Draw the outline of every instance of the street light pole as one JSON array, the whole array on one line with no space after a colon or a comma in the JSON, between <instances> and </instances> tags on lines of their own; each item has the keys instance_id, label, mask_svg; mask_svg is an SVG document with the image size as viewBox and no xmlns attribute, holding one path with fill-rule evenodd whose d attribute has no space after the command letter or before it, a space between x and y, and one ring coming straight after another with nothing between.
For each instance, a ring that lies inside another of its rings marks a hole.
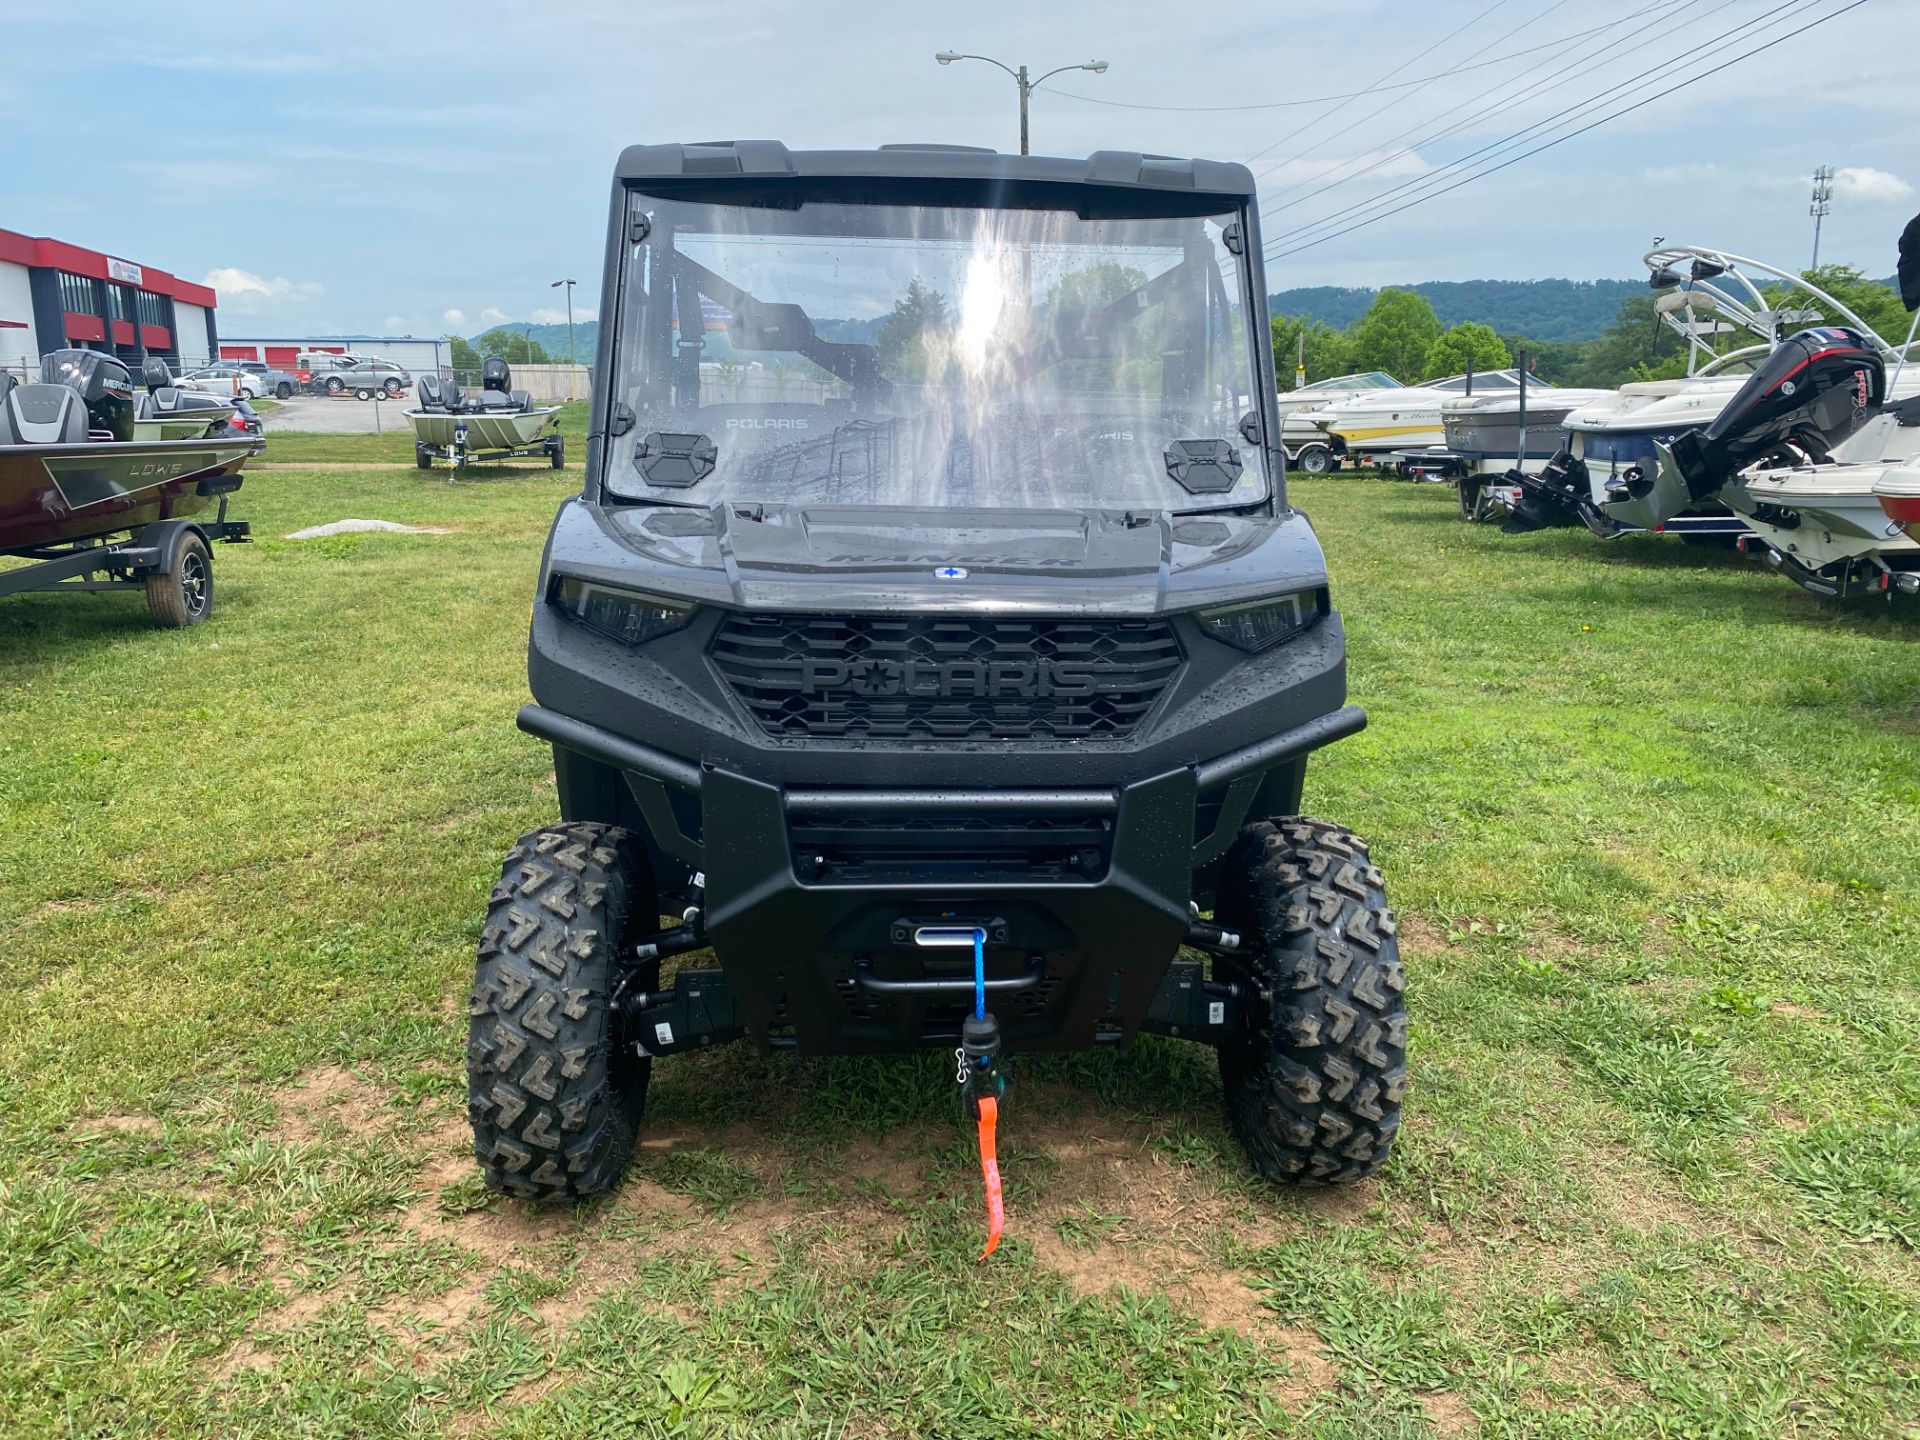
<instances>
[{"instance_id":1,"label":"street light pole","mask_svg":"<svg viewBox=\"0 0 1920 1440\"><path fill-rule=\"evenodd\" d=\"M1024 155L1030 154L1029 139L1029 104L1031 93L1052 76L1068 70L1083 70L1102 75L1109 67L1107 61L1101 60L1058 67L1030 81L1028 77L1028 68L1023 64L1015 69L991 57L947 51L941 51L934 57L939 65L946 66L957 60L980 60L1002 69L1016 82L1019 98L1019 119L1020 153Z\"/></svg>"},{"instance_id":2,"label":"street light pole","mask_svg":"<svg viewBox=\"0 0 1920 1440\"><path fill-rule=\"evenodd\" d=\"M573 316L571 301L571 294L576 281L572 278L551 282L550 288L565 287L568 333L569 401L575 400L575 384L574 369L576 365L574 343Z\"/></svg>"}]
</instances>

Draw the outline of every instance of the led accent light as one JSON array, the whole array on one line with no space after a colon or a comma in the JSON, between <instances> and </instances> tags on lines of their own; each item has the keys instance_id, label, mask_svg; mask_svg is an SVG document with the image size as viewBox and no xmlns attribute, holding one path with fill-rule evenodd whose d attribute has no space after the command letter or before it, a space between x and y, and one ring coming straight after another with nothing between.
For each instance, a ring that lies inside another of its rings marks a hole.
<instances>
[{"instance_id":1,"label":"led accent light","mask_svg":"<svg viewBox=\"0 0 1920 1440\"><path fill-rule=\"evenodd\" d=\"M1320 608L1317 591L1303 591L1233 606L1197 612L1195 618L1202 630L1213 638L1248 652L1264 651L1291 638L1309 627L1319 616Z\"/></svg>"},{"instance_id":2,"label":"led accent light","mask_svg":"<svg viewBox=\"0 0 1920 1440\"><path fill-rule=\"evenodd\" d=\"M681 629L691 620L694 607L687 603L561 576L553 583L552 601L567 617L589 629L626 645L639 645Z\"/></svg>"}]
</instances>

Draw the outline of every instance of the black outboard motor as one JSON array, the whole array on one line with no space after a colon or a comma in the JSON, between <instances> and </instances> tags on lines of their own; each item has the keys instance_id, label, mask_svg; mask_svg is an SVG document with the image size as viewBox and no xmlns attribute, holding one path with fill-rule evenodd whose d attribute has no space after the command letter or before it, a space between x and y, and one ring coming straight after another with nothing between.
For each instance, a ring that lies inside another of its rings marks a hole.
<instances>
[{"instance_id":1,"label":"black outboard motor","mask_svg":"<svg viewBox=\"0 0 1920 1440\"><path fill-rule=\"evenodd\" d=\"M1564 448L1549 460L1537 476L1515 469L1503 478L1521 488L1521 499L1502 520L1501 529L1505 534L1521 534L1549 528L1577 527L1585 522L1590 528L1596 523L1591 503L1589 474L1585 462Z\"/></svg>"},{"instance_id":2,"label":"black outboard motor","mask_svg":"<svg viewBox=\"0 0 1920 1440\"><path fill-rule=\"evenodd\" d=\"M78 393L86 410L88 431L104 432L116 440L131 441L135 416L134 389L131 373L126 365L105 353L79 349L53 351L42 358L42 383L67 386Z\"/></svg>"},{"instance_id":3,"label":"black outboard motor","mask_svg":"<svg viewBox=\"0 0 1920 1440\"><path fill-rule=\"evenodd\" d=\"M1786 339L1740 389L1710 427L1678 437L1671 447L1673 460L1693 499L1708 497L1747 466L1792 446L1817 463L1830 460L1832 447L1855 433L1879 410L1885 399L1885 369L1881 353L1857 332L1840 326L1804 330Z\"/></svg>"},{"instance_id":4,"label":"black outboard motor","mask_svg":"<svg viewBox=\"0 0 1920 1440\"><path fill-rule=\"evenodd\" d=\"M483 364L482 376L484 391L495 391L505 394L511 391L511 379L509 365L502 357L487 357Z\"/></svg>"},{"instance_id":5,"label":"black outboard motor","mask_svg":"<svg viewBox=\"0 0 1920 1440\"><path fill-rule=\"evenodd\" d=\"M143 361L140 380L150 394L162 389L174 387L173 376L165 361L157 357L149 356Z\"/></svg>"}]
</instances>

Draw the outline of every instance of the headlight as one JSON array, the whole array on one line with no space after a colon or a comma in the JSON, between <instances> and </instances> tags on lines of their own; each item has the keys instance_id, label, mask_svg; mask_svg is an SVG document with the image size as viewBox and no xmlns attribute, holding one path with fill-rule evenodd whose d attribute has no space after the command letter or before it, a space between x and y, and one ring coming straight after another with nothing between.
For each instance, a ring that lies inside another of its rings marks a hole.
<instances>
[{"instance_id":1,"label":"headlight","mask_svg":"<svg viewBox=\"0 0 1920 1440\"><path fill-rule=\"evenodd\" d=\"M680 629L690 621L694 607L686 603L561 576L553 583L552 602L573 621L623 644L638 645Z\"/></svg>"},{"instance_id":2,"label":"headlight","mask_svg":"<svg viewBox=\"0 0 1920 1440\"><path fill-rule=\"evenodd\" d=\"M1263 651L1296 635L1312 624L1320 614L1320 591L1304 591L1238 605L1197 612L1195 618L1202 630L1213 638L1248 652Z\"/></svg>"}]
</instances>

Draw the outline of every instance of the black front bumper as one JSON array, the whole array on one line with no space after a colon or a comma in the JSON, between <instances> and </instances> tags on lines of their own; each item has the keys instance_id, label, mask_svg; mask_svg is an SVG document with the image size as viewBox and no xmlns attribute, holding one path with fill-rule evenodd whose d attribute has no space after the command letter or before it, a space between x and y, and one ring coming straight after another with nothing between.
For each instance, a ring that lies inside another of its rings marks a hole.
<instances>
[{"instance_id":1,"label":"black front bumper","mask_svg":"<svg viewBox=\"0 0 1920 1440\"><path fill-rule=\"evenodd\" d=\"M1226 850L1267 772L1363 727L1365 714L1351 705L1212 760L1113 786L1022 789L988 786L943 789L777 786L710 762L698 765L536 705L520 711L520 728L554 743L566 810L571 756L623 777L654 843L704 870L705 929L748 1031L763 1043L823 1053L894 1051L953 1042L970 1002L971 951L919 944L924 927L977 927L984 931L987 978L1000 982L991 1005L1009 1042L1026 1049L1083 1049L1136 1033L1188 929L1196 870Z\"/></svg>"}]
</instances>

